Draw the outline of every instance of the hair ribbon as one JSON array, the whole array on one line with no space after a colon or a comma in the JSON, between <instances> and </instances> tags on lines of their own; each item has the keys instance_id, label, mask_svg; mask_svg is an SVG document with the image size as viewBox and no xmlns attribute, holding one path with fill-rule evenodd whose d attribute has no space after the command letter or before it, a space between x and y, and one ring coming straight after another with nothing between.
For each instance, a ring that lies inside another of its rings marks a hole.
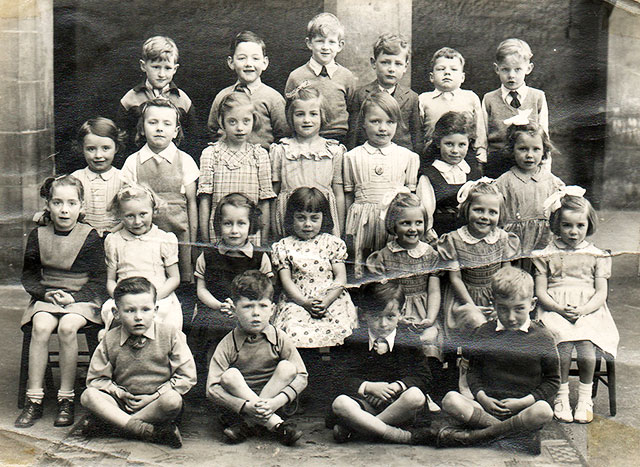
<instances>
[{"instance_id":1,"label":"hair ribbon","mask_svg":"<svg viewBox=\"0 0 640 467\"><path fill-rule=\"evenodd\" d=\"M544 201L543 206L543 211L547 216L551 213L561 208L561 200L566 196L584 197L586 190L579 186L566 186L552 194Z\"/></svg>"},{"instance_id":2,"label":"hair ribbon","mask_svg":"<svg viewBox=\"0 0 640 467\"><path fill-rule=\"evenodd\" d=\"M286 99L291 100L291 99L295 99L300 91L310 86L310 84L309 80L304 80L295 88L292 91L285 94Z\"/></svg>"},{"instance_id":3,"label":"hair ribbon","mask_svg":"<svg viewBox=\"0 0 640 467\"><path fill-rule=\"evenodd\" d=\"M386 217L387 212L390 205L397 195L401 193L405 193L410 194L411 192L407 186L403 186L396 189L386 192L383 196L378 206L382 208L380 214L380 219L384 221Z\"/></svg>"},{"instance_id":4,"label":"hair ribbon","mask_svg":"<svg viewBox=\"0 0 640 467\"><path fill-rule=\"evenodd\" d=\"M487 177L482 177L476 181L472 180L465 182L459 190L457 194L457 200L459 205L466 201L472 189L476 187L479 183L490 184L495 182L494 179Z\"/></svg>"},{"instance_id":5,"label":"hair ribbon","mask_svg":"<svg viewBox=\"0 0 640 467\"><path fill-rule=\"evenodd\" d=\"M533 110L531 108L523 110L518 110L518 114L514 116L506 119L502 122L507 126L514 125L527 125L530 123L529 116Z\"/></svg>"}]
</instances>

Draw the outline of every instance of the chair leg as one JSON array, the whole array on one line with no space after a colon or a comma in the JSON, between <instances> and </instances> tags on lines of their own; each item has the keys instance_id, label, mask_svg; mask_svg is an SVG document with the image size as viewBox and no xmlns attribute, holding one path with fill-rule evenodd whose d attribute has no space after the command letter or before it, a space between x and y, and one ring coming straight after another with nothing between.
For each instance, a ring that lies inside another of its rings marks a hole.
<instances>
[{"instance_id":1,"label":"chair leg","mask_svg":"<svg viewBox=\"0 0 640 467\"><path fill-rule=\"evenodd\" d=\"M593 381L592 394L592 399L596 398L598 387L601 377L602 379L601 372L601 361L603 357L602 353L596 350L596 361Z\"/></svg>"},{"instance_id":2,"label":"chair leg","mask_svg":"<svg viewBox=\"0 0 640 467\"><path fill-rule=\"evenodd\" d=\"M28 374L29 352L31 337L31 331L23 333L23 342L21 356L20 371L18 393L18 400L17 404L20 409L24 407L26 396L26 391L28 379Z\"/></svg>"},{"instance_id":3,"label":"chair leg","mask_svg":"<svg viewBox=\"0 0 640 467\"><path fill-rule=\"evenodd\" d=\"M608 389L609 397L610 415L615 416L617 412L616 397L616 386L615 363L615 359L612 357L606 360L607 374Z\"/></svg>"}]
</instances>

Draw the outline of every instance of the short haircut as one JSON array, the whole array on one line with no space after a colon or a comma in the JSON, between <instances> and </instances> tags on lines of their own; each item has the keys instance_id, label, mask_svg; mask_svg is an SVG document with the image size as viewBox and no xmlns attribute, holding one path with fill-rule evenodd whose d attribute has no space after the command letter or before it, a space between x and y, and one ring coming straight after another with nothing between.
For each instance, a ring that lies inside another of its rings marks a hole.
<instances>
[{"instance_id":1,"label":"short haircut","mask_svg":"<svg viewBox=\"0 0 640 467\"><path fill-rule=\"evenodd\" d=\"M157 296L157 292L155 287L149 280L144 277L139 276L135 276L120 280L115 287L113 295L116 306L118 306L123 296L133 294L138 294L151 293L155 303Z\"/></svg>"},{"instance_id":2,"label":"short haircut","mask_svg":"<svg viewBox=\"0 0 640 467\"><path fill-rule=\"evenodd\" d=\"M122 212L121 206L123 202L134 200L149 200L154 211L160 207L165 205L165 202L149 187L145 185L131 182L132 183L127 182L119 190L109 206L108 210L116 214L118 218Z\"/></svg>"},{"instance_id":3,"label":"short haircut","mask_svg":"<svg viewBox=\"0 0 640 467\"><path fill-rule=\"evenodd\" d=\"M344 27L338 18L331 13L323 12L313 17L309 22L307 26L307 39L311 40L316 37L327 37L332 34L337 34L339 40L344 40L345 31Z\"/></svg>"},{"instance_id":4,"label":"short haircut","mask_svg":"<svg viewBox=\"0 0 640 467\"><path fill-rule=\"evenodd\" d=\"M236 49L239 44L245 42L250 42L255 43L261 46L262 52L265 57L267 56L266 51L266 45L263 39L257 33L250 31L246 30L237 34L233 40L230 47L230 56L233 57Z\"/></svg>"},{"instance_id":5,"label":"short haircut","mask_svg":"<svg viewBox=\"0 0 640 467\"><path fill-rule=\"evenodd\" d=\"M81 181L71 175L63 175L56 177L49 177L45 179L40 188L40 197L49 202L52 198L54 188L60 186L70 186L76 188L78 195L78 199L82 202L84 199L84 188Z\"/></svg>"},{"instance_id":6,"label":"short haircut","mask_svg":"<svg viewBox=\"0 0 640 467\"><path fill-rule=\"evenodd\" d=\"M228 112L235 107L248 106L252 108L253 122L252 131L258 131L261 127L261 120L259 115L255 108L251 98L245 93L241 91L233 91L223 98L218 109L218 118L220 127L224 130L224 119Z\"/></svg>"},{"instance_id":7,"label":"short haircut","mask_svg":"<svg viewBox=\"0 0 640 467\"><path fill-rule=\"evenodd\" d=\"M305 101L318 99L320 104L321 124L322 128L326 123L326 111L324 99L320 91L316 88L312 86L302 86L297 88L292 92L287 94L287 99L285 111L287 121L291 130L295 133L293 122L293 111L294 103L299 100Z\"/></svg>"},{"instance_id":8,"label":"short haircut","mask_svg":"<svg viewBox=\"0 0 640 467\"><path fill-rule=\"evenodd\" d=\"M243 297L249 300L260 300L264 298L272 299L273 295L273 285L270 279L263 273L257 270L247 270L234 278L232 282L232 295L231 297L234 302Z\"/></svg>"},{"instance_id":9,"label":"short haircut","mask_svg":"<svg viewBox=\"0 0 640 467\"><path fill-rule=\"evenodd\" d=\"M533 55L529 44L523 40L515 38L510 38L501 42L498 46L496 52L496 63L501 63L509 56L516 55L523 60L530 61Z\"/></svg>"},{"instance_id":10,"label":"short haircut","mask_svg":"<svg viewBox=\"0 0 640 467\"><path fill-rule=\"evenodd\" d=\"M391 202L387 210L385 218L385 227L387 232L391 235L395 235L395 224L402 214L402 210L409 208L419 208L421 211L423 216L425 233L429 222L429 215L425 207L414 193L398 193Z\"/></svg>"},{"instance_id":11,"label":"short haircut","mask_svg":"<svg viewBox=\"0 0 640 467\"><path fill-rule=\"evenodd\" d=\"M388 92L380 91L376 91L376 92L369 94L362 104L360 111L360 117L363 122L366 117L367 113L372 107L380 107L393 121L400 123L402 119L400 106L394 97L391 96Z\"/></svg>"},{"instance_id":12,"label":"short haircut","mask_svg":"<svg viewBox=\"0 0 640 467\"><path fill-rule=\"evenodd\" d=\"M469 210L471 205L477 198L483 195L491 195L499 197L500 209L498 224L499 226L503 224L505 214L505 204L504 197L497 187L495 183L478 182L476 185L471 188L466 199L459 205L458 216L466 225L469 220Z\"/></svg>"},{"instance_id":13,"label":"short haircut","mask_svg":"<svg viewBox=\"0 0 640 467\"><path fill-rule=\"evenodd\" d=\"M570 195L564 195L560 201L560 207L551 213L549 221L551 230L555 235L560 236L560 231L562 212L567 211L572 211L585 212L588 220L587 237L596 232L598 222L595 210L590 202L585 197Z\"/></svg>"},{"instance_id":14,"label":"short haircut","mask_svg":"<svg viewBox=\"0 0 640 467\"><path fill-rule=\"evenodd\" d=\"M437 50L432 57L430 63L430 70L433 70L437 59L443 57L449 59L454 59L456 58L460 60L463 70L465 65L465 60L462 54L458 51L452 48L444 47Z\"/></svg>"},{"instance_id":15,"label":"short haircut","mask_svg":"<svg viewBox=\"0 0 640 467\"><path fill-rule=\"evenodd\" d=\"M180 120L180 110L170 100L163 98L154 98L143 103L140 107L140 116L138 120L135 139L136 143L147 140L144 133L144 120L147 110L151 107L159 107L172 109L176 115L177 134L173 141L178 146L182 140L184 135Z\"/></svg>"},{"instance_id":16,"label":"short haircut","mask_svg":"<svg viewBox=\"0 0 640 467\"><path fill-rule=\"evenodd\" d=\"M449 111L442 115L435 124L432 136L432 142L427 151L430 157L426 159L430 161L440 158L441 148L440 144L442 139L447 136L458 134L466 135L469 140L469 144L470 148L474 147L476 132L474 120L469 112L459 112Z\"/></svg>"},{"instance_id":17,"label":"short haircut","mask_svg":"<svg viewBox=\"0 0 640 467\"><path fill-rule=\"evenodd\" d=\"M394 55L398 55L403 52L407 52L407 61L408 61L411 53L411 49L408 41L404 35L391 33L383 33L377 39L373 47L373 56L377 59L380 54Z\"/></svg>"},{"instance_id":18,"label":"short haircut","mask_svg":"<svg viewBox=\"0 0 640 467\"><path fill-rule=\"evenodd\" d=\"M554 147L549 137L541 125L535 122L530 122L524 125L510 125L507 129L507 133L506 144L504 148L504 156L514 161L514 157L515 145L519 136L524 133L530 136L540 136L543 144L543 155L541 160L541 164L547 160L554 149Z\"/></svg>"},{"instance_id":19,"label":"short haircut","mask_svg":"<svg viewBox=\"0 0 640 467\"><path fill-rule=\"evenodd\" d=\"M262 226L261 221L261 211L253 201L246 195L242 193L230 193L222 198L216 205L214 216L213 227L217 237L221 237L222 233L222 211L225 206L232 206L238 208L242 207L247 208L249 212L248 216L249 220L249 235L252 235L258 232Z\"/></svg>"},{"instance_id":20,"label":"short haircut","mask_svg":"<svg viewBox=\"0 0 640 467\"><path fill-rule=\"evenodd\" d=\"M123 130L120 130L112 120L104 117L95 117L84 122L79 129L76 137L75 148L79 153L83 152L84 137L91 134L101 137L107 137L114 141L117 155L123 152L125 148L126 134Z\"/></svg>"},{"instance_id":21,"label":"short haircut","mask_svg":"<svg viewBox=\"0 0 640 467\"><path fill-rule=\"evenodd\" d=\"M143 43L142 50L142 59L145 61L156 61L173 59L174 64L178 63L179 57L178 47L172 39L166 36L154 36L149 38Z\"/></svg>"},{"instance_id":22,"label":"short haircut","mask_svg":"<svg viewBox=\"0 0 640 467\"><path fill-rule=\"evenodd\" d=\"M284 220L285 231L287 235L295 235L293 227L293 220L295 212L301 212L322 213L323 217L321 226L320 233L331 233L334 227L333 219L331 215L329 203L326 196L317 188L313 187L300 187L293 191L287 202Z\"/></svg>"},{"instance_id":23,"label":"short haircut","mask_svg":"<svg viewBox=\"0 0 640 467\"><path fill-rule=\"evenodd\" d=\"M494 298L500 298L507 299L513 297L529 297L533 298L534 294L534 282L532 276L528 273L518 268L510 266L505 266L497 271L494 275L491 281L491 287Z\"/></svg>"},{"instance_id":24,"label":"short haircut","mask_svg":"<svg viewBox=\"0 0 640 467\"><path fill-rule=\"evenodd\" d=\"M383 282L375 282L366 284L361 291L361 297L359 302L360 308L366 316L373 315L382 312L389 302L394 301L398 304L398 311L402 310L405 302L405 294L400 283L393 281L385 281Z\"/></svg>"}]
</instances>

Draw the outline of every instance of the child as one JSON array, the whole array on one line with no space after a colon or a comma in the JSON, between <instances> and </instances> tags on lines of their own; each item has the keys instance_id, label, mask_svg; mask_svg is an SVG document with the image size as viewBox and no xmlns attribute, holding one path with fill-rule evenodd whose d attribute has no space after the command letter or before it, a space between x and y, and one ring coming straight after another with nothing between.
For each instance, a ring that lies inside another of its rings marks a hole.
<instances>
[{"instance_id":1,"label":"child","mask_svg":"<svg viewBox=\"0 0 640 467\"><path fill-rule=\"evenodd\" d=\"M227 58L227 63L230 69L236 73L238 79L235 84L224 89L217 94L212 104L208 119L208 125L213 137L213 141L217 141L226 134L220 122L220 107L225 97L235 91L243 92L249 96L260 119L261 126L256 128L247 140L251 143L258 144L268 150L271 143L288 134L289 130L285 116L285 101L281 94L274 89L262 83L261 76L270 63L266 53L266 47L262 38L253 32L249 31L243 31L236 36L231 46L230 54Z\"/></svg>"},{"instance_id":2,"label":"child","mask_svg":"<svg viewBox=\"0 0 640 467\"><path fill-rule=\"evenodd\" d=\"M433 132L432 141L427 150L432 156L427 156L426 160L433 160L433 162L422 166L416 193L429 213L433 215L433 229L440 235L450 232L461 226L459 222L457 194L464 183L479 179L481 174L475 158L469 157L469 150L474 144L474 134L466 114L457 112L446 112L436 123Z\"/></svg>"},{"instance_id":3,"label":"child","mask_svg":"<svg viewBox=\"0 0 640 467\"><path fill-rule=\"evenodd\" d=\"M124 135L111 120L103 117L98 117L86 121L79 129L76 141L77 148L82 152L87 163L87 168L75 171L72 175L82 182L84 192L85 222L95 229L101 237L105 236L116 228L119 222L114 215L108 208L121 187L121 180L120 171L112 166L114 159L124 148Z\"/></svg>"},{"instance_id":4,"label":"child","mask_svg":"<svg viewBox=\"0 0 640 467\"><path fill-rule=\"evenodd\" d=\"M335 140L328 140L318 135L324 119L324 99L316 88L306 86L298 89L288 97L286 112L287 120L293 131L293 138L283 138L280 143L271 145L270 156L272 167L272 176L274 192L278 194L275 204L273 226L276 239L286 236L283 221L288 198L295 189L302 186L317 187L329 201L331 216L334 228L331 233L339 237L344 228L345 210L343 184L343 156L346 151L345 147Z\"/></svg>"},{"instance_id":5,"label":"child","mask_svg":"<svg viewBox=\"0 0 640 467\"><path fill-rule=\"evenodd\" d=\"M361 329L345 342L345 349L352 352L354 358L346 363L343 393L333 400L331 411L338 418L333 428L334 439L339 443L347 442L355 432L394 443L412 443L412 433L405 428L413 424L423 408L431 382L431 373L419 349L420 343L416 336L398 327L405 298L400 285L391 281L383 284L377 283L368 286L363 296L363 310L366 316L367 330Z\"/></svg>"},{"instance_id":6,"label":"child","mask_svg":"<svg viewBox=\"0 0 640 467\"><path fill-rule=\"evenodd\" d=\"M344 190L346 194L347 219L345 226L345 234L355 261L354 270L356 277L361 277L364 261L371 252L381 249L386 244L388 235L380 213L399 191L415 191L416 187L419 156L413 152L392 142L398 122L401 118L400 108L396 100L386 92L378 92L369 95L362 105L361 111L364 130L367 136L367 142L346 153L344 163Z\"/></svg>"},{"instance_id":7,"label":"child","mask_svg":"<svg viewBox=\"0 0 640 467\"><path fill-rule=\"evenodd\" d=\"M530 275L523 271L512 267L505 267L496 273L492 281L492 288L498 320L487 322L475 331L469 370L469 385L476 400L470 400L455 391L449 392L443 400L444 411L469 428L444 427L439 431L436 443L438 447L465 446L488 442L510 435L531 436L530 432L538 430L553 417L550 402L558 389L559 377L559 362L552 335L541 325L530 320L529 313L535 308L536 300L533 295L533 281ZM539 438L534 435L535 444L531 448L538 455L540 451ZM415 439L421 438L416 432Z\"/></svg>"},{"instance_id":8,"label":"child","mask_svg":"<svg viewBox=\"0 0 640 467\"><path fill-rule=\"evenodd\" d=\"M295 400L307 386L307 371L295 347L286 334L269 324L273 309L273 285L267 276L258 271L249 270L235 277L232 283L232 297L237 324L236 328L224 337L217 347L211 360L207 382L207 397L213 400L215 404L233 413L234 421L222 431L229 442L242 442L258 427L263 427L272 432L284 445L293 445L303 435L293 423L283 420L276 412L287 403Z\"/></svg>"},{"instance_id":9,"label":"child","mask_svg":"<svg viewBox=\"0 0 640 467\"><path fill-rule=\"evenodd\" d=\"M142 59L140 59L140 68L146 76L145 81L127 92L120 101L116 117L117 126L127 132L127 148L130 152L139 147L137 137L137 127L141 112L141 107L144 102L158 98L169 99L179 111L178 123L185 134L189 136L190 141L197 138L197 120L194 106L189 96L175 85L173 78L179 66L178 62L179 56L178 49L175 43L171 38L164 36L155 36L147 39L142 46Z\"/></svg>"},{"instance_id":10,"label":"child","mask_svg":"<svg viewBox=\"0 0 640 467\"><path fill-rule=\"evenodd\" d=\"M198 216L196 201L196 181L200 174L196 164L190 155L178 149L174 141L179 144L183 136L182 129L180 125L178 108L166 99L154 99L146 102L141 106L138 127L138 138L146 138L146 144L137 152L128 157L122 169L122 177L128 181L146 184L165 202L164 206L156 206L158 211L154 213L154 222L161 230L175 234L179 243L179 262L180 280L185 283L190 283L192 279L191 244L196 241Z\"/></svg>"},{"instance_id":11,"label":"child","mask_svg":"<svg viewBox=\"0 0 640 467\"><path fill-rule=\"evenodd\" d=\"M218 237L214 228L214 215L217 204L226 194L237 192L245 193L258 206L262 214L262 233L250 236L250 241L258 246L268 238L270 217L269 200L277 195L272 190L270 161L267 151L258 144L248 143L249 134L260 127L260 122L251 99L244 93L232 92L223 99L219 107L218 121L225 134L223 139L212 144L203 151L201 158L200 181L198 189L201 237L203 242L215 243Z\"/></svg>"},{"instance_id":12,"label":"child","mask_svg":"<svg viewBox=\"0 0 640 467\"><path fill-rule=\"evenodd\" d=\"M119 282L114 291L115 306L113 310L122 325L109 331L92 356L87 377L87 388L82 395L81 402L91 413L129 436L178 448L183 444L179 430L174 421L182 410L182 398L196 382L196 374L194 362L184 334L174 327L159 323L154 318L158 309L156 303L156 287L144 277L130 277ZM87 435L92 431L94 420L90 420L83 428Z\"/></svg>"},{"instance_id":13,"label":"child","mask_svg":"<svg viewBox=\"0 0 640 467\"><path fill-rule=\"evenodd\" d=\"M74 420L74 390L78 352L77 331L89 323L100 323L100 304L106 298L104 256L102 241L96 231L86 224L78 223L83 207L83 188L81 182L72 176L66 175L60 177L46 179L39 193L47 202L46 213L52 223L35 229L29 234L25 251L22 276L23 287L31 296L31 301L21 319L22 328L31 327L31 341L29 349L28 382L24 409L15 422L15 427L24 428L32 426L43 415L44 381L45 370L48 364L48 347L51 334L56 330L60 344L60 357L59 362L61 378L58 394L58 411L53 425L59 427L72 425Z\"/></svg>"},{"instance_id":14,"label":"child","mask_svg":"<svg viewBox=\"0 0 640 467\"><path fill-rule=\"evenodd\" d=\"M117 193L113 207L124 228L109 235L105 238L105 247L107 270L107 290L113 298L117 282L132 276L143 276L153 283L157 291L157 311L154 315L157 321L182 329L183 319L181 305L174 292L180 283L178 264L178 250L177 239L173 233L163 231L153 223L160 202L153 191L140 185L126 185ZM113 318L111 311L114 305L112 301L107 301L101 310L106 332L110 329Z\"/></svg>"},{"instance_id":15,"label":"child","mask_svg":"<svg viewBox=\"0 0 640 467\"><path fill-rule=\"evenodd\" d=\"M396 237L381 250L372 254L367 260L367 267L373 274L380 274L401 285L406 297L400 321L419 334L426 357L441 359L442 333L437 319L440 307L440 281L436 271L439 265L438 253L427 243L423 242L426 227L429 223L428 214L418 198L414 194L399 193L390 204L385 217L385 225L389 234Z\"/></svg>"},{"instance_id":16,"label":"child","mask_svg":"<svg viewBox=\"0 0 640 467\"><path fill-rule=\"evenodd\" d=\"M451 111L467 113L471 123L470 127L471 133L476 135L475 145L477 162L486 162L486 155L487 145L485 131L485 121L479 98L473 91L459 88L465 79L464 67L465 60L461 53L451 48L445 47L436 51L431 60L429 78L436 90L422 93L419 97L419 102L423 128L425 147L431 145L435 125L444 114ZM433 159L426 159L426 164L430 163Z\"/></svg>"},{"instance_id":17,"label":"child","mask_svg":"<svg viewBox=\"0 0 640 467\"><path fill-rule=\"evenodd\" d=\"M504 221L504 230L515 233L520 239L521 248L524 256L528 255L532 250L545 248L550 239L550 232L548 222L548 213L544 212L543 206L544 200L564 186L564 182L542 167L551 150L551 144L542 127L534 123L528 123L523 125L510 125L507 134L507 144L505 148L506 153L510 154L514 164L509 171L500 176L496 182L497 187L503 195L505 200Z\"/></svg>"},{"instance_id":18,"label":"child","mask_svg":"<svg viewBox=\"0 0 640 467\"><path fill-rule=\"evenodd\" d=\"M619 338L619 334L607 305L607 280L610 276L611 260L609 255L584 239L595 232L597 216L592 206L583 196L584 190L577 187L567 187L565 192L556 193L549 201L552 211L550 222L552 231L557 238L543 250L535 253L533 261L536 271L536 290L541 310L541 320L555 336L560 356L561 382L554 405L554 416L563 422L590 423L593 419L592 385L596 359L596 347L615 357ZM573 416L569 402L569 385L568 380L572 351L576 348L580 378L577 404Z\"/></svg>"},{"instance_id":19,"label":"child","mask_svg":"<svg viewBox=\"0 0 640 467\"><path fill-rule=\"evenodd\" d=\"M323 137L329 139L335 139L344 145L349 127L349 104L353 98L356 90L356 79L351 71L335 62L335 57L344 48L344 28L336 16L327 12L316 15L308 24L305 42L312 54L310 61L290 73L285 86L285 94L290 94L299 86L307 82L318 89L325 100L326 108L325 124L319 134Z\"/></svg>"},{"instance_id":20,"label":"child","mask_svg":"<svg viewBox=\"0 0 640 467\"><path fill-rule=\"evenodd\" d=\"M352 150L355 146L362 145L366 140L362 126L362 122L358 120L361 105L369 94L379 91L388 92L397 100L401 110L402 117L398 124L396 133L392 141L421 155L423 143L418 95L412 90L400 84L408 66L411 48L404 35L385 33L379 36L373 48L373 56L370 60L373 68L376 73L376 80L358 89L350 106L349 115L350 119L349 128L348 148Z\"/></svg>"},{"instance_id":21,"label":"child","mask_svg":"<svg viewBox=\"0 0 640 467\"><path fill-rule=\"evenodd\" d=\"M296 347L315 348L341 345L357 324L357 313L346 288L346 268L344 262L347 256L346 244L339 238L331 235L333 225L327 200L317 188L301 187L294 191L288 201L284 221L286 231L289 236L274 244L272 258L284 290L278 303L273 324L287 333Z\"/></svg>"},{"instance_id":22,"label":"child","mask_svg":"<svg viewBox=\"0 0 640 467\"><path fill-rule=\"evenodd\" d=\"M492 178L496 178L509 169L511 160L500 153L507 144L507 130L513 118L524 118L537 124L548 136L549 132L548 121L548 108L544 91L528 87L525 83L526 76L530 74L534 65L530 61L533 55L529 46L526 42L520 39L511 38L503 41L499 44L496 53L496 61L493 66L501 81L501 88L485 94L482 103L488 146L487 163L483 174Z\"/></svg>"}]
</instances>

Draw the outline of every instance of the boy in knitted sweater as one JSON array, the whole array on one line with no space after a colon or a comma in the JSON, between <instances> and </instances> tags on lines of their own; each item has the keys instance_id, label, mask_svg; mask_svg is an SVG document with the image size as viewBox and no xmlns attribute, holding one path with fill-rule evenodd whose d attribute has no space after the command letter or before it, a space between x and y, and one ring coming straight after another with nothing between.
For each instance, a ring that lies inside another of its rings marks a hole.
<instances>
[{"instance_id":1,"label":"boy in knitted sweater","mask_svg":"<svg viewBox=\"0 0 640 467\"><path fill-rule=\"evenodd\" d=\"M184 334L172 326L153 322L157 311L155 287L144 277L130 277L119 282L114 291L115 306L112 312L122 325L108 331L92 356L87 377L87 389L82 393L81 404L100 420L90 417L83 428L86 435L93 433L101 420L136 438L177 448L182 446L181 435L174 421L182 410L182 396L187 393L196 382L196 371L195 364Z\"/></svg>"}]
</instances>

